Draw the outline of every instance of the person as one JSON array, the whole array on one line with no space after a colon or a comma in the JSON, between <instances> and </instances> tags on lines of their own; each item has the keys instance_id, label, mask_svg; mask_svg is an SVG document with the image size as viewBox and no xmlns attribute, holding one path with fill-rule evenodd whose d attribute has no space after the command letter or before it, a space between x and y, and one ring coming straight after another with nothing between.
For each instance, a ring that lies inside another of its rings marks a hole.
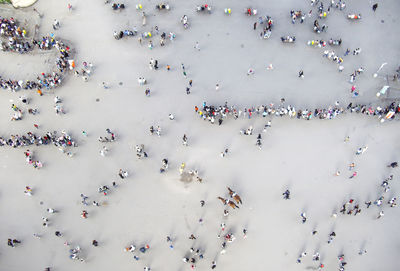
<instances>
[{"instance_id":1,"label":"person","mask_svg":"<svg viewBox=\"0 0 400 271\"><path fill-rule=\"evenodd\" d=\"M303 225L306 221L308 219L306 218L306 214L304 211L303 213L301 213L302 221Z\"/></svg>"},{"instance_id":2,"label":"person","mask_svg":"<svg viewBox=\"0 0 400 271\"><path fill-rule=\"evenodd\" d=\"M199 43L197 42L196 41L194 48L199 51L200 51Z\"/></svg>"},{"instance_id":3,"label":"person","mask_svg":"<svg viewBox=\"0 0 400 271\"><path fill-rule=\"evenodd\" d=\"M8 239L7 244L8 246L13 247L14 247L14 243L13 243L12 239Z\"/></svg>"},{"instance_id":4,"label":"person","mask_svg":"<svg viewBox=\"0 0 400 271\"><path fill-rule=\"evenodd\" d=\"M378 3L375 3L372 7L373 11L375 12L378 6Z\"/></svg>"},{"instance_id":5,"label":"person","mask_svg":"<svg viewBox=\"0 0 400 271\"><path fill-rule=\"evenodd\" d=\"M202 201L201 199L200 204L202 208L205 204L205 201L203 200Z\"/></svg>"},{"instance_id":6,"label":"person","mask_svg":"<svg viewBox=\"0 0 400 271\"><path fill-rule=\"evenodd\" d=\"M216 267L216 261L212 261L211 265L211 269L215 269Z\"/></svg>"},{"instance_id":7,"label":"person","mask_svg":"<svg viewBox=\"0 0 400 271\"><path fill-rule=\"evenodd\" d=\"M183 145L186 146L188 145L187 141L187 137L186 134L184 134L182 139L183 141Z\"/></svg>"},{"instance_id":8,"label":"person","mask_svg":"<svg viewBox=\"0 0 400 271\"><path fill-rule=\"evenodd\" d=\"M107 84L105 83L107 82L102 82L102 85L104 89L108 89L109 88Z\"/></svg>"},{"instance_id":9,"label":"person","mask_svg":"<svg viewBox=\"0 0 400 271\"><path fill-rule=\"evenodd\" d=\"M216 91L220 90L219 89L219 84L216 84Z\"/></svg>"},{"instance_id":10,"label":"person","mask_svg":"<svg viewBox=\"0 0 400 271\"><path fill-rule=\"evenodd\" d=\"M282 194L284 197L284 199L288 200L289 198L290 200L290 192L291 191L287 190Z\"/></svg>"},{"instance_id":11,"label":"person","mask_svg":"<svg viewBox=\"0 0 400 271\"><path fill-rule=\"evenodd\" d=\"M98 241L97 240L93 240L92 243L93 246L97 247L98 245Z\"/></svg>"},{"instance_id":12,"label":"person","mask_svg":"<svg viewBox=\"0 0 400 271\"><path fill-rule=\"evenodd\" d=\"M56 30L60 28L60 23L56 18L53 23L53 29Z\"/></svg>"},{"instance_id":13,"label":"person","mask_svg":"<svg viewBox=\"0 0 400 271\"><path fill-rule=\"evenodd\" d=\"M85 219L87 219L87 215L88 215L87 211L83 210L81 214L81 217Z\"/></svg>"},{"instance_id":14,"label":"person","mask_svg":"<svg viewBox=\"0 0 400 271\"><path fill-rule=\"evenodd\" d=\"M300 70L299 73L299 77L304 78L304 74L303 70Z\"/></svg>"},{"instance_id":15,"label":"person","mask_svg":"<svg viewBox=\"0 0 400 271\"><path fill-rule=\"evenodd\" d=\"M120 169L118 174L121 179L123 179L127 177L128 177L128 172L121 169Z\"/></svg>"}]
</instances>

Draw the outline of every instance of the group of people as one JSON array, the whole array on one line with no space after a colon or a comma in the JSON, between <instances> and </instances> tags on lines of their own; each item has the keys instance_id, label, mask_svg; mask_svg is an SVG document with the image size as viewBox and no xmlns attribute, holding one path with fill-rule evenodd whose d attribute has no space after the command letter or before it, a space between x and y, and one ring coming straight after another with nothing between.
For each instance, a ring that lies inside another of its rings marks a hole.
<instances>
[{"instance_id":1,"label":"group of people","mask_svg":"<svg viewBox=\"0 0 400 271\"><path fill-rule=\"evenodd\" d=\"M17 135L11 135L10 139L6 140L0 137L0 146L8 145L14 148L25 146L36 145L36 146L52 144L56 146L61 152L66 154L67 156L72 157L73 155L72 151L67 151L67 148L72 147L77 147L77 144L72 140L71 136L64 131L62 131L61 136L57 136L56 131L52 133L50 131L43 136L37 136L29 131L26 136L24 135L21 137ZM35 168L40 168L43 166L42 162L33 159L33 152L28 150L24 153L28 164L30 164Z\"/></svg>"},{"instance_id":2,"label":"group of people","mask_svg":"<svg viewBox=\"0 0 400 271\"><path fill-rule=\"evenodd\" d=\"M42 95L42 89L52 89L59 86L62 80L62 74L66 72L68 69L73 69L75 65L70 59L70 48L60 40L56 39L52 33L50 36L45 36L38 40L32 39L32 42L27 40L27 34L26 30L19 26L18 22L14 18L6 19L0 17L0 22L1 33L0 37L5 37L9 40L8 44L1 42L1 49L4 51L9 51L23 53L31 52L34 48L38 48L40 50L47 50L56 49L58 53L55 63L56 69L55 71L48 73L43 72L36 78L36 82L34 81L28 80L24 82L24 80L6 79L0 77L0 88L16 91L22 89L36 89L39 94Z\"/></svg>"},{"instance_id":3,"label":"group of people","mask_svg":"<svg viewBox=\"0 0 400 271\"><path fill-rule=\"evenodd\" d=\"M334 105L327 108L303 109L297 109L291 105L285 105L285 100L283 97L280 104L276 105L272 103L268 105L262 105L249 108L239 109L233 105L229 107L226 102L224 106L209 106L204 101L202 108L195 106L195 111L202 120L207 120L214 124L216 120L222 120L227 118L230 116L236 120L240 117L251 119L253 115L265 117L270 116L274 116L279 117L288 116L291 118L304 119L309 120L313 118L324 119L332 119L340 115L347 113L359 113L369 116L375 116L382 122L388 119L394 119L400 112L400 104L393 102L385 106L374 106L363 104L357 104L349 103L346 107L342 107L338 101Z\"/></svg>"},{"instance_id":4,"label":"group of people","mask_svg":"<svg viewBox=\"0 0 400 271\"><path fill-rule=\"evenodd\" d=\"M77 147L76 143L69 134L64 131L61 132L61 135L57 135L57 131L52 132L48 132L42 136L34 134L36 133L29 132L25 135L19 136L21 135L12 135L8 138L0 137L0 146L7 146L15 148L28 146L35 145L35 146L46 145L52 144L58 148L64 149L68 147Z\"/></svg>"},{"instance_id":5,"label":"group of people","mask_svg":"<svg viewBox=\"0 0 400 271\"><path fill-rule=\"evenodd\" d=\"M366 209L369 209L372 204L377 206L379 209L379 213L375 217L375 219L380 219L384 216L384 212L383 208L386 194L390 189L389 182L393 180L393 175L391 175L384 179L380 185L382 188L381 192L378 191L379 196L375 201L367 200L364 203ZM360 206L362 203L358 201L353 198L345 200L345 203L340 207L339 213L346 215L352 215L356 216L361 213L362 209ZM347 263L344 259L344 254L338 255L339 263L339 270L344 271ZM386 200L388 206L392 208L397 206L397 197L392 197ZM329 234L327 243L331 244L337 235L335 231L333 231ZM313 254L312 261L320 261L321 256L318 251ZM297 259L297 263L301 263L303 258L307 255L307 251L303 251ZM358 155L363 154L368 147L362 147L364 148L359 148L355 154ZM286 190L283 194L285 200L290 199L290 191ZM392 162L386 167L391 168L395 168L398 166L398 162ZM339 216L336 208L332 213L331 217L335 219ZM304 224L307 220L306 214L301 212L302 223ZM365 248L361 248L357 254L362 255L367 252ZM353 162L349 166L349 170L352 171L356 165ZM313 230L312 233L313 236L319 232L317 230ZM319 268L320 270L324 267L323 263L320 263ZM340 172L338 171L334 176L339 176ZM354 174L351 176L355 176Z\"/></svg>"}]
</instances>

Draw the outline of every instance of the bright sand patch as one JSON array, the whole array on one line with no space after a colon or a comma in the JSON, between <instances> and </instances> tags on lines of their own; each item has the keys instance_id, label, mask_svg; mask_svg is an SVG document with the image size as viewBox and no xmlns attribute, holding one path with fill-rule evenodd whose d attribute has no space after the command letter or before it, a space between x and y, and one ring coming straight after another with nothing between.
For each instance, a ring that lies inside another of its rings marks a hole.
<instances>
[{"instance_id":1,"label":"bright sand patch","mask_svg":"<svg viewBox=\"0 0 400 271\"><path fill-rule=\"evenodd\" d=\"M32 5L36 2L38 1L36 0L12 0L12 5L16 8L21 8L28 7Z\"/></svg>"}]
</instances>

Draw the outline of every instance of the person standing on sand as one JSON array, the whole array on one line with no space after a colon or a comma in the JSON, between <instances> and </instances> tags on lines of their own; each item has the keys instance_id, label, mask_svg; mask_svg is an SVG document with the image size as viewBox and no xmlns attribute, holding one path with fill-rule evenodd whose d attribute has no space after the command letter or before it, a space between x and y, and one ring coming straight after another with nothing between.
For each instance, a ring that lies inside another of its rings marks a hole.
<instances>
[{"instance_id":1,"label":"person standing on sand","mask_svg":"<svg viewBox=\"0 0 400 271\"><path fill-rule=\"evenodd\" d=\"M378 6L378 3L376 3L372 6L372 10L375 12Z\"/></svg>"}]
</instances>

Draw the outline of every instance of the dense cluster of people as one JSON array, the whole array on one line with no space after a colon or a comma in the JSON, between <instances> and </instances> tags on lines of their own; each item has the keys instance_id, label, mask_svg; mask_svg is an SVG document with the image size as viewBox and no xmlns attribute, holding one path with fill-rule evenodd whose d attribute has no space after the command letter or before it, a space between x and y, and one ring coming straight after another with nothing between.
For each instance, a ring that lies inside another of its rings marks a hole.
<instances>
[{"instance_id":1,"label":"dense cluster of people","mask_svg":"<svg viewBox=\"0 0 400 271\"><path fill-rule=\"evenodd\" d=\"M20 147L24 147L32 145L36 146L53 144L55 146L59 148L64 149L68 147L77 147L77 143L73 140L71 136L64 131L61 132L61 135L57 135L57 131L52 132L48 132L43 136L34 134L36 133L29 132L25 135L12 135L8 138L0 137L0 146L7 146L15 148Z\"/></svg>"},{"instance_id":2,"label":"dense cluster of people","mask_svg":"<svg viewBox=\"0 0 400 271\"><path fill-rule=\"evenodd\" d=\"M52 33L50 36L45 36L38 40L32 39L32 42L26 40L27 38L27 33L25 29L21 28L17 22L13 18L7 19L0 17L0 22L1 33L0 37L8 37L8 43L1 42L0 50L22 53L26 53L30 52L35 48L45 51L46 50L57 49L58 55L55 63L56 65L56 71L48 73L43 72L36 78L36 82L29 80L23 80L5 79L0 77L0 88L16 91L22 89L36 89L41 96L42 92L42 89L52 89L59 86L62 82L62 78L61 74L65 73L68 69L73 69L76 65L69 59L70 53L70 48L60 40L56 39Z\"/></svg>"},{"instance_id":3,"label":"dense cluster of people","mask_svg":"<svg viewBox=\"0 0 400 271\"><path fill-rule=\"evenodd\" d=\"M224 120L230 116L236 120L240 117L247 118L245 117L251 118L255 115L264 117L271 116L279 117L288 116L291 118L304 119L309 120L313 118L324 119L332 119L345 113L357 113L369 116L376 116L382 122L387 119L394 119L396 115L400 113L400 104L393 102L386 106L372 106L364 104L356 104L350 103L345 107L340 106L340 102L336 102L334 106L330 106L327 108L303 109L297 109L291 105L285 105L285 101L283 98L280 104L276 105L272 103L268 105L262 105L254 107L241 109L234 106L228 106L226 102L224 106L209 106L204 101L202 108L195 106L195 111L203 120L207 120L214 124L217 119L220 126Z\"/></svg>"}]
</instances>

